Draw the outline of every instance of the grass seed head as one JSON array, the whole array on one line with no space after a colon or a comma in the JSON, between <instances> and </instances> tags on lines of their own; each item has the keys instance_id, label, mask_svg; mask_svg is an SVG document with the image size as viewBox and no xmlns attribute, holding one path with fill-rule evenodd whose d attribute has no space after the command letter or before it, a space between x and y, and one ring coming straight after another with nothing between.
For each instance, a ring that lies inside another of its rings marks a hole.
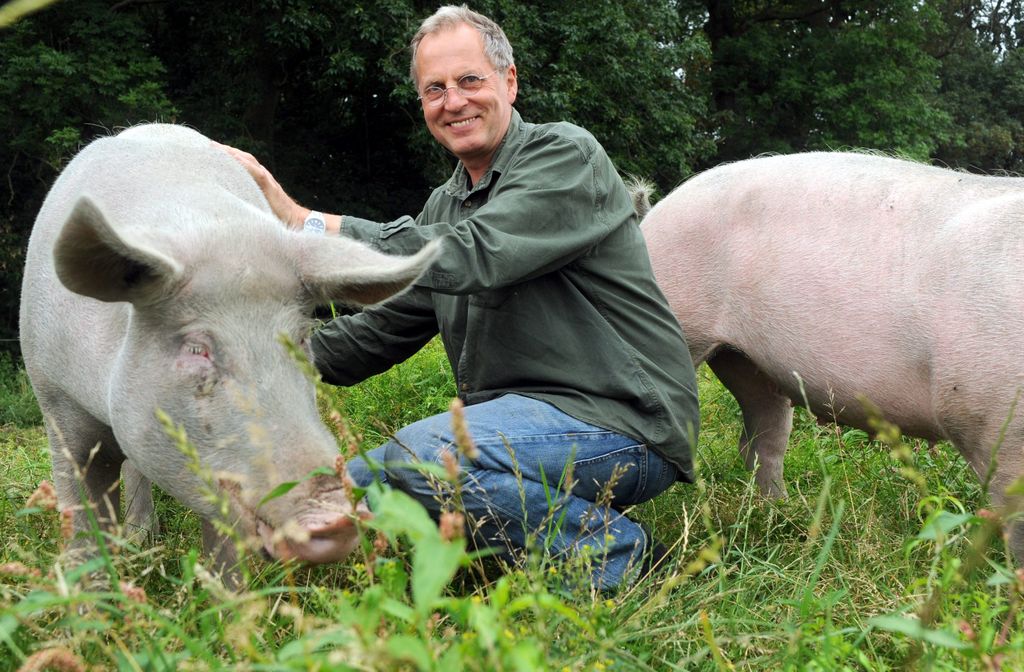
<instances>
[{"instance_id":1,"label":"grass seed head","mask_svg":"<svg viewBox=\"0 0 1024 672\"><path fill-rule=\"evenodd\" d=\"M60 512L61 522L61 536L63 540L70 541L73 535L73 509L65 509Z\"/></svg>"},{"instance_id":2,"label":"grass seed head","mask_svg":"<svg viewBox=\"0 0 1024 672\"><path fill-rule=\"evenodd\" d=\"M68 649L61 647L55 647L36 652L28 657L18 669L18 672L41 672L48 670L55 672L84 672L86 668L80 659Z\"/></svg>"},{"instance_id":3,"label":"grass seed head","mask_svg":"<svg viewBox=\"0 0 1024 672\"><path fill-rule=\"evenodd\" d=\"M52 484L48 481L44 480L39 485L37 489L30 495L25 504L26 508L34 507L38 507L45 510L56 510L57 506L57 498L55 490Z\"/></svg>"},{"instance_id":4,"label":"grass seed head","mask_svg":"<svg viewBox=\"0 0 1024 672\"><path fill-rule=\"evenodd\" d=\"M0 575L13 576L13 577L40 578L42 573L37 569L29 567L20 562L9 562L0 565Z\"/></svg>"},{"instance_id":5,"label":"grass seed head","mask_svg":"<svg viewBox=\"0 0 1024 672\"><path fill-rule=\"evenodd\" d=\"M479 454L477 449L469 433L464 411L464 405L460 398L456 398L452 400L449 408L452 418L452 423L456 444L461 452L467 457L472 460L477 458Z\"/></svg>"},{"instance_id":6,"label":"grass seed head","mask_svg":"<svg viewBox=\"0 0 1024 672\"><path fill-rule=\"evenodd\" d=\"M465 522L464 516L458 512L449 511L441 513L439 521L439 529L441 536L444 540L449 541L462 537L464 532Z\"/></svg>"}]
</instances>

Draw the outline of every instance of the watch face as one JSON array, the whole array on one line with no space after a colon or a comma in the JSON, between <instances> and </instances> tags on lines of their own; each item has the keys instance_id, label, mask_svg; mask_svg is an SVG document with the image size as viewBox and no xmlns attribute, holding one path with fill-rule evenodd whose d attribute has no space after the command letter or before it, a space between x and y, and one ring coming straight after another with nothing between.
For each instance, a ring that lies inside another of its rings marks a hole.
<instances>
[{"instance_id":1,"label":"watch face","mask_svg":"<svg viewBox=\"0 0 1024 672\"><path fill-rule=\"evenodd\" d=\"M304 222L303 231L306 232L321 234L325 233L326 224L323 218L314 216L309 216Z\"/></svg>"}]
</instances>

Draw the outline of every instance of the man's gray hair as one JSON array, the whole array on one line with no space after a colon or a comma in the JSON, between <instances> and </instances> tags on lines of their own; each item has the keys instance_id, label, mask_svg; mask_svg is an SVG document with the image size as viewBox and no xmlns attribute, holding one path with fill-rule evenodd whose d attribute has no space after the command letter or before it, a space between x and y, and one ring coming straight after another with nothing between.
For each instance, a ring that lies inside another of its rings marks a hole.
<instances>
[{"instance_id":1,"label":"man's gray hair","mask_svg":"<svg viewBox=\"0 0 1024 672\"><path fill-rule=\"evenodd\" d=\"M410 45L411 52L410 77L414 85L418 87L416 67L416 55L419 44L425 36L456 28L461 24L467 24L477 30L482 37L485 55L498 70L506 70L514 64L512 47L501 27L491 19L464 6L448 5L441 7L432 15L423 21L419 29L412 39Z\"/></svg>"}]
</instances>

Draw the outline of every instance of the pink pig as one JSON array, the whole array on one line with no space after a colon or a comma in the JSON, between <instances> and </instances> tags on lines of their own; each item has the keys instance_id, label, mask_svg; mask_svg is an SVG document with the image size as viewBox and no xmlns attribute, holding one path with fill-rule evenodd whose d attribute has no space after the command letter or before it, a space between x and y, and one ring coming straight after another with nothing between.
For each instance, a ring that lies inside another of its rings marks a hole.
<instances>
[{"instance_id":1,"label":"pink pig","mask_svg":"<svg viewBox=\"0 0 1024 672\"><path fill-rule=\"evenodd\" d=\"M656 275L687 338L694 363L706 362L741 405L744 425L739 448L763 493L784 497L783 458L792 424L792 403L808 404L815 414L868 430L865 397L908 436L952 441L982 480L989 478L989 493L996 503L1015 504L1005 491L1024 471L1024 178L973 175L880 156L848 153L809 153L751 159L717 167L683 183L651 210L642 223ZM1024 562L1024 523L1013 523L1009 542L1018 562Z\"/></svg>"},{"instance_id":2,"label":"pink pig","mask_svg":"<svg viewBox=\"0 0 1024 672\"><path fill-rule=\"evenodd\" d=\"M354 511L344 481L330 470L340 455L335 441L319 419L313 384L303 375L279 341L282 333L305 350L314 305L332 300L358 305L380 302L405 289L432 262L436 246L411 257L388 257L354 241L289 232L273 215L260 190L239 164L193 129L151 123L88 144L63 171L42 206L28 245L21 304L21 341L26 368L46 419L59 506L71 514L75 536L66 552L70 561L82 560L97 551L87 533L93 515L104 528L114 528L120 512L119 478L124 474L125 528L145 536L156 528L150 482L202 515L204 544L232 587L240 582L234 543L215 522L231 526L243 537L259 538L269 555L318 563L344 560L359 540L355 518L369 515L364 506ZM185 428L199 459L222 487L227 505L220 508L158 420L158 410ZM298 485L275 499L268 494L296 481Z\"/></svg>"}]
</instances>

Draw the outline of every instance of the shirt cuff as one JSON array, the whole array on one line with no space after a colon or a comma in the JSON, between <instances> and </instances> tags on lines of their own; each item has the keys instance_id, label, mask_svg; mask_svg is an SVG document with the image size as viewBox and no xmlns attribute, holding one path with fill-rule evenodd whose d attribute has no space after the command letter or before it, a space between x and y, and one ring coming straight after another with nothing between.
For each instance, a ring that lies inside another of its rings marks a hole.
<instances>
[{"instance_id":1,"label":"shirt cuff","mask_svg":"<svg viewBox=\"0 0 1024 672\"><path fill-rule=\"evenodd\" d=\"M399 255L408 255L416 253L422 248L426 241L417 229L414 218L408 216L404 216L394 221L383 223L372 221L349 215L345 215L341 220L340 229L340 234L363 242L384 253Z\"/></svg>"}]
</instances>

